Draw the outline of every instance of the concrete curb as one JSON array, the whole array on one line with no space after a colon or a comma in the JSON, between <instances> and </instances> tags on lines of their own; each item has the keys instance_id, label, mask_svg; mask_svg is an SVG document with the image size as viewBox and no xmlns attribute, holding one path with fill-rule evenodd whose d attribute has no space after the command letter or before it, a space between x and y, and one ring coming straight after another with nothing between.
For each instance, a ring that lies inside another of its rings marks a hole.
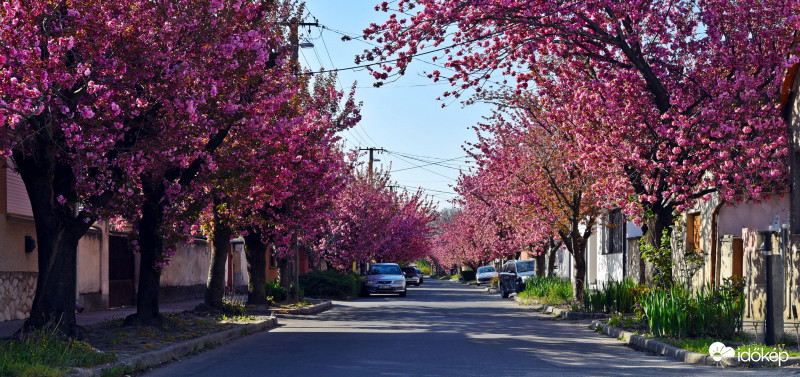
<instances>
[{"instance_id":1,"label":"concrete curb","mask_svg":"<svg viewBox=\"0 0 800 377\"><path fill-rule=\"evenodd\" d=\"M305 315L316 314L332 307L333 306L332 301L328 300L321 300L309 299L309 301L317 301L319 302L311 306L304 307L293 309L269 309L269 311L272 315L279 314L286 314Z\"/></svg>"},{"instance_id":2,"label":"concrete curb","mask_svg":"<svg viewBox=\"0 0 800 377\"><path fill-rule=\"evenodd\" d=\"M305 315L316 314L332 307L333 305L331 300L317 299L306 299L306 301L312 302L316 302L315 304L308 306L299 308L291 309L272 308L264 307L259 308L257 307L247 307L247 314L262 315L292 314L299 315Z\"/></svg>"},{"instance_id":3,"label":"concrete curb","mask_svg":"<svg viewBox=\"0 0 800 377\"><path fill-rule=\"evenodd\" d=\"M608 318L609 315L601 313L594 313L574 312L569 310L563 309L548 305L535 303L531 300L519 298L518 296L514 296L514 300L521 304L530 305L533 309L544 313L551 314L562 319L573 320L591 319L600 318Z\"/></svg>"},{"instance_id":4,"label":"concrete curb","mask_svg":"<svg viewBox=\"0 0 800 377\"><path fill-rule=\"evenodd\" d=\"M67 375L69 377L97 377L102 375L103 371L116 367L129 366L136 370L140 370L167 362L172 361L191 353L209 348L214 348L239 338L277 326L278 322L276 317L270 317L260 322L249 324L241 327L210 334L197 338L174 344L159 350L133 355L125 358L114 363L109 366L104 366L84 369L78 368L77 372Z\"/></svg>"},{"instance_id":5,"label":"concrete curb","mask_svg":"<svg viewBox=\"0 0 800 377\"><path fill-rule=\"evenodd\" d=\"M687 364L693 364L728 367L753 366L768 367L767 362L740 362L737 357L724 357L718 362L713 360L710 355L698 353L675 347L655 339L649 338L626 331L609 325L598 320L594 320L590 326L590 328L601 331L608 336L613 337L623 342L654 353L661 356L669 357ZM781 363L781 366L789 366L800 365L800 357L790 357L788 361Z\"/></svg>"}]
</instances>

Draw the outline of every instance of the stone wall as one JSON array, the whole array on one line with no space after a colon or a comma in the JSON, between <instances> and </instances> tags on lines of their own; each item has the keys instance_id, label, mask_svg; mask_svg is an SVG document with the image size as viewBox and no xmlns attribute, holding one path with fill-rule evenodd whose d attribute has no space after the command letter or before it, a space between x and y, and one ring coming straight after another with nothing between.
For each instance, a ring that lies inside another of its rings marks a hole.
<instances>
[{"instance_id":1,"label":"stone wall","mask_svg":"<svg viewBox=\"0 0 800 377\"><path fill-rule=\"evenodd\" d=\"M0 321L23 319L27 318L31 308L37 282L38 273L34 272L0 272Z\"/></svg>"}]
</instances>

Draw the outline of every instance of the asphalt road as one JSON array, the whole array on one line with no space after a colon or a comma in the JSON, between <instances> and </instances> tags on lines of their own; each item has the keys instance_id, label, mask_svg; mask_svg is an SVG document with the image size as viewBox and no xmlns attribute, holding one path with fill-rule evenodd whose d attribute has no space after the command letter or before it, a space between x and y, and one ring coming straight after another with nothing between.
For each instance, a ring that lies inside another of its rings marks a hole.
<instances>
[{"instance_id":1,"label":"asphalt road","mask_svg":"<svg viewBox=\"0 0 800 377\"><path fill-rule=\"evenodd\" d=\"M421 287L409 287L408 297L378 296L351 301L334 302L334 308L314 316L284 316L279 319L280 326L268 332L251 335L218 348L150 371L146 376L490 376L556 375L595 376L727 375L736 374L761 375L787 375L796 373L798 369L724 369L686 364L631 349L614 339L597 334L581 323L570 321L556 321L514 302L469 286L429 279Z\"/></svg>"}]
</instances>

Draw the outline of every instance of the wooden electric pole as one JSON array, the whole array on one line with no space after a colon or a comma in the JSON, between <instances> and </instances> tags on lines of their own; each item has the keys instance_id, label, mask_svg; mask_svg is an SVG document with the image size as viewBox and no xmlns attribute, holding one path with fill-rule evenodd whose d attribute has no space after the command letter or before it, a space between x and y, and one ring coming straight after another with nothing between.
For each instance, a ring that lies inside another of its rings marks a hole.
<instances>
[{"instance_id":1,"label":"wooden electric pole","mask_svg":"<svg viewBox=\"0 0 800 377\"><path fill-rule=\"evenodd\" d=\"M369 151L368 173L368 178L370 183L372 183L373 179L373 171L374 153L375 151L382 152L386 151L382 148L376 148L370 147L368 148L362 148L358 150L363 151Z\"/></svg>"}]
</instances>

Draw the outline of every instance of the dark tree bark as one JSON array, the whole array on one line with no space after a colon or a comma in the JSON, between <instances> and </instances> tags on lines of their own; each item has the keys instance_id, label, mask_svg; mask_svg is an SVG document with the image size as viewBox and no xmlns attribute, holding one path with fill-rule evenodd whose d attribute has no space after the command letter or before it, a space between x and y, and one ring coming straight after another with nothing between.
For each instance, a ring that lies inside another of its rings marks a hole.
<instances>
[{"instance_id":1,"label":"dark tree bark","mask_svg":"<svg viewBox=\"0 0 800 377\"><path fill-rule=\"evenodd\" d=\"M286 258L280 258L278 261L280 284L284 289L286 293L286 302L290 302L291 298L291 284L293 280L293 277L291 272L292 268L292 263Z\"/></svg>"},{"instance_id":2,"label":"dark tree bark","mask_svg":"<svg viewBox=\"0 0 800 377\"><path fill-rule=\"evenodd\" d=\"M554 268L556 260L557 253L557 249L550 249L548 252L548 258L547 256L548 261L547 270L547 276L552 277L554 277Z\"/></svg>"},{"instance_id":3,"label":"dark tree bark","mask_svg":"<svg viewBox=\"0 0 800 377\"><path fill-rule=\"evenodd\" d=\"M38 273L36 290L29 317L23 325L23 332L42 327L50 323L57 323L60 330L65 334L74 338L83 338L83 331L76 323L75 313L76 301L76 265L78 241L89 229L94 221L94 217L82 212L76 216L73 209L60 204L56 198L60 195L70 199L77 197L74 190L75 180L71 167L58 161L57 148L51 137L42 131L31 141L35 147L31 153L14 151L13 160L26 188L35 222L38 254Z\"/></svg>"},{"instance_id":4,"label":"dark tree bark","mask_svg":"<svg viewBox=\"0 0 800 377\"><path fill-rule=\"evenodd\" d=\"M123 325L130 326L161 326L162 320L159 309L159 298L161 269L157 267L158 258L163 251L163 243L158 231L162 222L162 214L160 200L163 196L163 190L160 183L156 184L149 180L144 180L143 187L146 199L142 207L142 216L138 223L140 254L140 265L139 282L137 292L137 312L126 317Z\"/></svg>"},{"instance_id":5,"label":"dark tree bark","mask_svg":"<svg viewBox=\"0 0 800 377\"><path fill-rule=\"evenodd\" d=\"M245 254L248 266L248 305L264 305L268 304L266 292L267 247L262 240L261 234L251 229L245 239Z\"/></svg>"},{"instance_id":6,"label":"dark tree bark","mask_svg":"<svg viewBox=\"0 0 800 377\"><path fill-rule=\"evenodd\" d=\"M544 276L546 268L545 264L546 262L546 252L543 252L538 255L534 257L534 258L536 262L536 275L539 276Z\"/></svg>"},{"instance_id":7,"label":"dark tree bark","mask_svg":"<svg viewBox=\"0 0 800 377\"><path fill-rule=\"evenodd\" d=\"M232 231L224 219L220 218L216 207L222 204L220 200L214 199L214 228L211 241L211 264L210 264L206 290L204 296L204 303L208 306L220 309L224 309L223 300L225 289L225 282L226 264L230 247L230 242Z\"/></svg>"}]
</instances>

